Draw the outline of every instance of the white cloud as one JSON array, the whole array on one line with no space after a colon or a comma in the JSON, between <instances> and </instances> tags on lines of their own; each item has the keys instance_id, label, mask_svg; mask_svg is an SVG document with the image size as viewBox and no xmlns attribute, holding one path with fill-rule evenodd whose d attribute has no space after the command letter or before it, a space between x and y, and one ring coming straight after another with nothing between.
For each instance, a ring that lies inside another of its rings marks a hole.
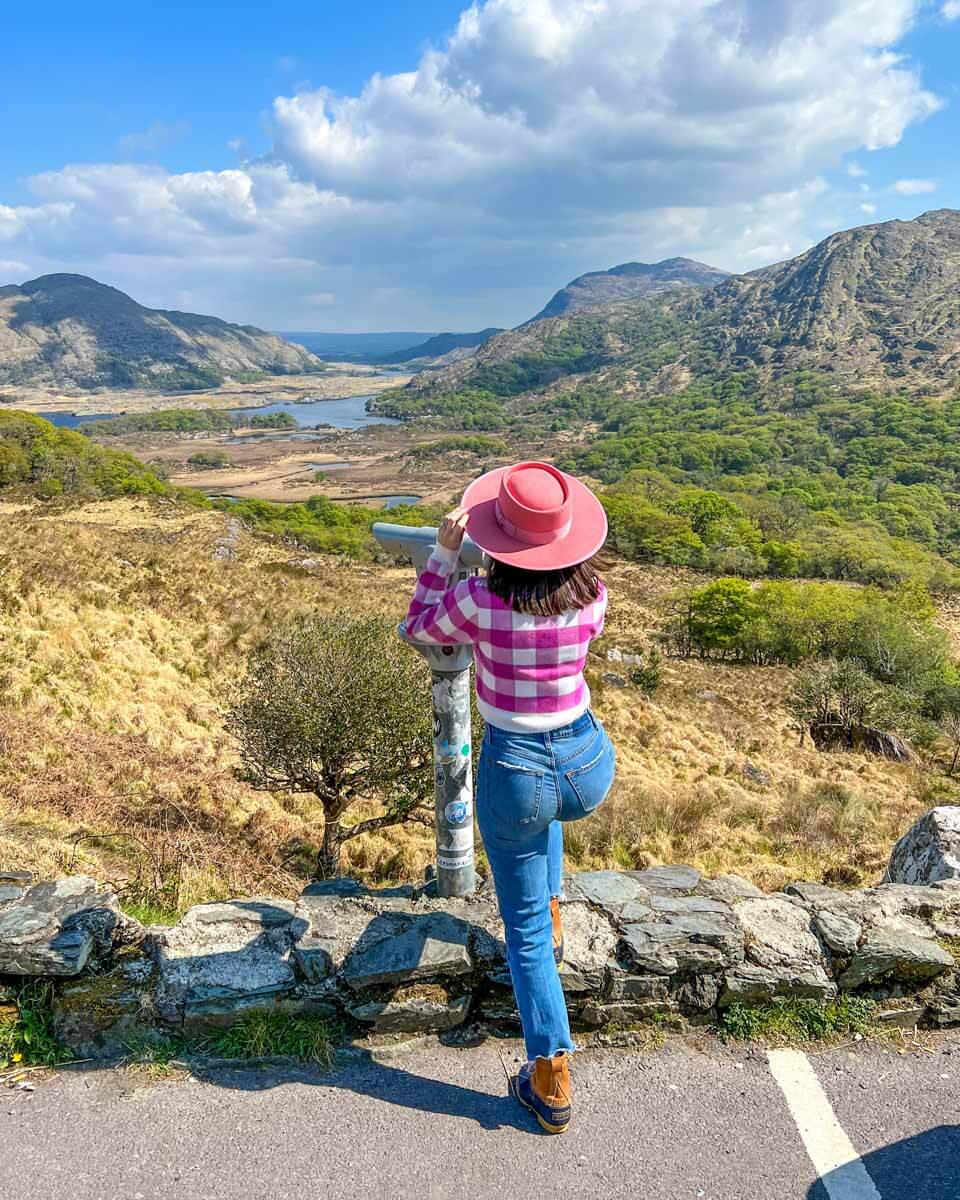
<instances>
[{"instance_id":1,"label":"white cloud","mask_svg":"<svg viewBox=\"0 0 960 1200\"><path fill-rule=\"evenodd\" d=\"M304 299L306 303L314 307L332 307L336 302L336 295L332 292L313 292L305 295Z\"/></svg>"},{"instance_id":2,"label":"white cloud","mask_svg":"<svg viewBox=\"0 0 960 1200\"><path fill-rule=\"evenodd\" d=\"M860 210L867 215L875 214L877 210L877 205L870 203L864 203L860 205Z\"/></svg>"},{"instance_id":3,"label":"white cloud","mask_svg":"<svg viewBox=\"0 0 960 1200\"><path fill-rule=\"evenodd\" d=\"M862 166L855 162L848 164L847 173L851 178L859 179L865 177L868 173Z\"/></svg>"},{"instance_id":4,"label":"white cloud","mask_svg":"<svg viewBox=\"0 0 960 1200\"><path fill-rule=\"evenodd\" d=\"M950 21L960 18L960 0L946 0L941 11L943 18Z\"/></svg>"},{"instance_id":5,"label":"white cloud","mask_svg":"<svg viewBox=\"0 0 960 1200\"><path fill-rule=\"evenodd\" d=\"M892 184L890 190L900 195L908 196L933 193L938 187L937 181L926 179L901 179Z\"/></svg>"},{"instance_id":6,"label":"white cloud","mask_svg":"<svg viewBox=\"0 0 960 1200\"><path fill-rule=\"evenodd\" d=\"M461 327L521 320L572 275L619 261L686 253L744 270L803 249L825 215L820 172L835 168L844 156L897 144L905 129L940 106L896 51L924 0L652 0L488 0L466 10L450 38L406 73L375 76L353 97L316 87L275 99L271 117L272 153L232 170L168 174L156 168L126 165L66 166L33 179L38 208L69 207L68 229L22 226L23 255L112 275L109 281L161 302L170 277L227 316L302 328L305 297L330 293L351 326Z\"/></svg>"}]
</instances>

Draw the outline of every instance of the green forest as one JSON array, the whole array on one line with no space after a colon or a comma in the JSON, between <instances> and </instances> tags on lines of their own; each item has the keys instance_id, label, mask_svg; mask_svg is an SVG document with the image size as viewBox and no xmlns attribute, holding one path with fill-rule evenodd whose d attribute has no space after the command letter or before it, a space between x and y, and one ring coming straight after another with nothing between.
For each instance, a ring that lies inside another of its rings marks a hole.
<instances>
[{"instance_id":1,"label":"green forest","mask_svg":"<svg viewBox=\"0 0 960 1200\"><path fill-rule=\"evenodd\" d=\"M567 338L547 340L535 365L528 356L470 373L459 391L391 393L385 402L397 414L465 430L540 432L547 447L560 434L591 429L587 441L565 442L557 457L558 466L597 481L610 519L614 548L629 558L749 576L807 576L890 585L915 577L938 589L960 587L960 394L945 398L842 387L823 373L797 372L770 382L757 371L717 372L708 345L695 364L701 378L682 389L647 395L639 384L677 353L664 339L669 318L661 314L655 330L612 327L632 341L629 373L622 357L604 373L575 383L568 375L603 356L599 342L611 336L611 324L585 319L570 324Z\"/></svg>"}]
</instances>

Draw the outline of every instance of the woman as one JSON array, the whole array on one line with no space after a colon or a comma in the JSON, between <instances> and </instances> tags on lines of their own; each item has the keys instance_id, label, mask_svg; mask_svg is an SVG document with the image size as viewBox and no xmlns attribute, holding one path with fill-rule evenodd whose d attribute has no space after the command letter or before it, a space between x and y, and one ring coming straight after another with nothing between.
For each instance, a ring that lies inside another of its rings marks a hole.
<instances>
[{"instance_id":1,"label":"woman","mask_svg":"<svg viewBox=\"0 0 960 1200\"><path fill-rule=\"evenodd\" d=\"M615 756L611 741L592 712L583 670L589 645L602 631L607 595L592 559L606 540L607 524L603 508L585 485L546 463L528 462L486 473L467 488L461 505L443 519L435 551L419 579L406 621L408 636L433 644L473 643L475 654L478 707L487 724L478 769L477 817L504 924L509 965L529 1059L513 1082L513 1092L550 1134L564 1132L572 1114L568 1055L574 1050L557 967L564 956L559 904L562 881L562 823L583 818L600 805L614 780ZM465 531L484 550L490 561L486 577L471 577L448 587Z\"/></svg>"}]
</instances>

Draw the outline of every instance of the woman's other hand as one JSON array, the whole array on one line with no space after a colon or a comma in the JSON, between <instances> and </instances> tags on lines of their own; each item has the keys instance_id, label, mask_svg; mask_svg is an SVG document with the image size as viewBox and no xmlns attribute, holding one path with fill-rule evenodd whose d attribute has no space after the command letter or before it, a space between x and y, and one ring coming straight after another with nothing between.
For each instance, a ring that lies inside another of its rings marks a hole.
<instances>
[{"instance_id":1,"label":"woman's other hand","mask_svg":"<svg viewBox=\"0 0 960 1200\"><path fill-rule=\"evenodd\" d=\"M457 507L447 514L440 524L438 536L438 545L452 551L459 551L464 535L469 514L467 510L462 507Z\"/></svg>"}]
</instances>

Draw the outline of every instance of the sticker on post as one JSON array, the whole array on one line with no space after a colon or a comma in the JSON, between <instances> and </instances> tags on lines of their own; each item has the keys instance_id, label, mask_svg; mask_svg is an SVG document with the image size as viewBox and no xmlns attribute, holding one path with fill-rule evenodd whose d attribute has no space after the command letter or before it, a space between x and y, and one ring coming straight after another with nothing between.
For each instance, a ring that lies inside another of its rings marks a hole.
<instances>
[{"instance_id":1,"label":"sticker on post","mask_svg":"<svg viewBox=\"0 0 960 1200\"><path fill-rule=\"evenodd\" d=\"M471 849L473 842L473 832L472 825L450 828L441 831L439 835L438 848L438 853L451 852L465 852Z\"/></svg>"},{"instance_id":2,"label":"sticker on post","mask_svg":"<svg viewBox=\"0 0 960 1200\"><path fill-rule=\"evenodd\" d=\"M467 854L462 857L456 858L449 858L441 856L437 856L437 865L439 869L452 870L457 870L470 865L472 858L472 854Z\"/></svg>"},{"instance_id":3,"label":"sticker on post","mask_svg":"<svg viewBox=\"0 0 960 1200\"><path fill-rule=\"evenodd\" d=\"M447 803L444 809L444 816L449 824L455 826L464 824L470 818L470 808L468 802L464 800L457 800Z\"/></svg>"}]
</instances>

